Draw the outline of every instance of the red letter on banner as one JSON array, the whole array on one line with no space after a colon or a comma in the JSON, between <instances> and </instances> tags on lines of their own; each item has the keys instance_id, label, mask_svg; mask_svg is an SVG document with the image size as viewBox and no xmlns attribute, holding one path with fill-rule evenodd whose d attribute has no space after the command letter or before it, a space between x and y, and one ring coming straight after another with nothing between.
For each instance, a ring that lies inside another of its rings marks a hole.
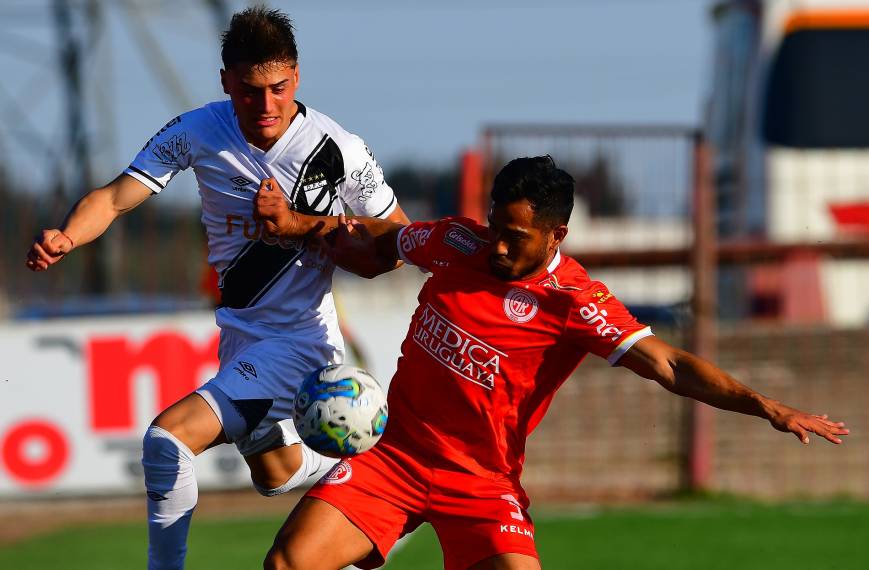
<instances>
[{"instance_id":1,"label":"red letter on banner","mask_svg":"<svg viewBox=\"0 0 869 570\"><path fill-rule=\"evenodd\" d=\"M218 366L217 349L219 338L218 334L201 347L194 346L188 338L176 332L167 331L158 333L148 339L140 346L134 346L123 336L97 338L90 340L88 347L91 418L91 425L94 431L131 430L134 426L133 411L134 407L133 378L136 372L143 368L149 369L157 378L157 412L161 411L197 388L200 370L206 366Z\"/></svg>"},{"instance_id":2,"label":"red letter on banner","mask_svg":"<svg viewBox=\"0 0 869 570\"><path fill-rule=\"evenodd\" d=\"M14 425L0 444L3 461L9 474L20 483L27 485L38 485L46 483L61 473L67 464L69 453L68 443L60 429L50 422L39 420L28 420ZM27 453L32 445L39 445L43 448L36 458Z\"/></svg>"}]
</instances>

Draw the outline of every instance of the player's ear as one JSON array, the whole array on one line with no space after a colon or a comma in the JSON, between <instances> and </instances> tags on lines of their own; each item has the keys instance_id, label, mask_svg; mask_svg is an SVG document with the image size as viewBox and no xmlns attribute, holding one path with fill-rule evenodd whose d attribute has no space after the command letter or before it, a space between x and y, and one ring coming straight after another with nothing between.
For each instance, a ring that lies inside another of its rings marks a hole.
<instances>
[{"instance_id":1,"label":"player's ear","mask_svg":"<svg viewBox=\"0 0 869 570\"><path fill-rule=\"evenodd\" d=\"M555 227L551 234L550 241L550 248L553 249L557 248L563 241L568 233L568 229L567 225L562 224Z\"/></svg>"},{"instance_id":2,"label":"player's ear","mask_svg":"<svg viewBox=\"0 0 869 570\"><path fill-rule=\"evenodd\" d=\"M224 69L220 69L220 79L221 85L225 94L229 94L229 92L227 88L227 73Z\"/></svg>"},{"instance_id":3,"label":"player's ear","mask_svg":"<svg viewBox=\"0 0 869 570\"><path fill-rule=\"evenodd\" d=\"M300 79L299 64L296 62L293 67L293 80L296 87L298 87Z\"/></svg>"}]
</instances>

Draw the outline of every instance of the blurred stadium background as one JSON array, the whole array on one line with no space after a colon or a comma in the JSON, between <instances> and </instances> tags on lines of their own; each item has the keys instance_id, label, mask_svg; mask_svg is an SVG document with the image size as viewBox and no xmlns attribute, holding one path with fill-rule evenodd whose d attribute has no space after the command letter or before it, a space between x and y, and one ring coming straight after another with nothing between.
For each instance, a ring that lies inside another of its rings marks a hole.
<instances>
[{"instance_id":1,"label":"blurred stadium background","mask_svg":"<svg viewBox=\"0 0 869 570\"><path fill-rule=\"evenodd\" d=\"M661 2L672 10L700 9L707 43L699 117L673 125L631 114L630 121L603 122L510 113L475 121L476 139L436 155L451 158L402 161L397 152L379 158L411 218L432 218L457 212L484 220L486 193L495 172L512 157L548 153L577 180L576 205L564 252L574 256L667 340L708 357L753 387L790 404L847 421L854 434L841 448L814 440L808 449L753 419L687 403L617 368L589 359L562 389L546 419L529 440L524 482L540 513L540 542L565 520L584 533L631 527L652 541L661 499L700 493L745 498L672 507L673 520L734 520L713 533L756 521L771 528L813 522L839 529L844 541L821 552L854 552L825 567L849 568L869 554L848 540L869 530L869 414L869 332L869 77L862 68L869 49L869 2L854 0L737 0L720 2ZM119 171L137 149L124 143L134 125L142 142L167 118L221 94L188 81L185 68L206 53L216 71L217 35L240 2L43 1L0 4L0 66L7 80L0 86L0 248L3 252L0 282L0 528L0 561L16 552L15 567L41 568L42 542L22 539L73 524L138 518L140 434L155 413L208 378L216 365L211 286L192 177L176 180L181 197L150 201L115 224L105 237L38 277L24 270L23 258L34 231L57 224L76 196ZM424 276L408 268L369 282L338 274L335 289L355 360L387 382ZM293 500L267 501L247 492L247 470L232 448L213 450L197 460L203 489L222 492L202 500L207 524L194 533L190 567L215 566L194 556L198 539L244 528L258 541L233 567L255 564ZM721 564L756 548L735 538L685 555L684 568L715 567L703 557L714 551ZM649 549L620 550L616 545L601 553L600 566L617 553L635 556L610 567L661 567ZM629 512L567 509L565 505L648 503ZM144 524L116 543L142 550ZM157 117L138 128L137 108L147 115L157 96ZM288 11L307 34L319 23L300 21L292 5L274 4ZM317 107L343 121L341 100ZM628 1L614 3L627 15L650 8ZM777 548L798 551L803 539L791 534ZM125 564L71 563L65 567L129 567ZM238 518L267 511L275 514L265 522ZM427 534L398 557L422 551ZM756 506L755 500L789 501L782 507ZM569 567L540 546L553 567ZM599 74L612 73L603 50ZM299 32L303 63L309 40ZM572 10L595 10L584 1ZM816 501L839 501L813 510ZM436 72L446 82L449 68Z\"/></svg>"}]
</instances>

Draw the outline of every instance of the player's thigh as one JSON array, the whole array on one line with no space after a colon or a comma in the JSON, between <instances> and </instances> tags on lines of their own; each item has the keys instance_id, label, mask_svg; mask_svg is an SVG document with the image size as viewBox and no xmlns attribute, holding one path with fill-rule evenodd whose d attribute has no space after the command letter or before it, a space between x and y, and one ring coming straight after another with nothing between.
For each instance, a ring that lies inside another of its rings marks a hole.
<instances>
[{"instance_id":1,"label":"player's thigh","mask_svg":"<svg viewBox=\"0 0 869 570\"><path fill-rule=\"evenodd\" d=\"M429 519L438 536L444 552L445 567L450 570L474 568L482 562L489 563L479 568L537 568L526 564L538 558L534 537L535 531L533 522L526 509L527 501L520 485L507 479L488 479L468 474L451 472L441 472L436 475L435 489L432 493Z\"/></svg>"},{"instance_id":2,"label":"player's thigh","mask_svg":"<svg viewBox=\"0 0 869 570\"><path fill-rule=\"evenodd\" d=\"M468 570L540 570L541 566L538 559L532 556L514 553L507 553L494 556L470 566Z\"/></svg>"},{"instance_id":3,"label":"player's thigh","mask_svg":"<svg viewBox=\"0 0 869 570\"><path fill-rule=\"evenodd\" d=\"M197 455L206 449L227 441L220 421L208 403L198 393L192 393L170 406L156 417L152 424L168 431L186 445Z\"/></svg>"},{"instance_id":4,"label":"player's thigh","mask_svg":"<svg viewBox=\"0 0 869 570\"><path fill-rule=\"evenodd\" d=\"M329 362L329 358L335 354L334 348L325 345L321 338L272 337L251 342L245 338L236 346L232 344L235 335L221 334L221 348L226 343L228 348L222 352L221 367L216 376L198 390L211 406L220 420L228 440L234 443L243 456L266 454L273 450L299 443L300 439L292 423L295 396L303 380L318 368ZM279 452L271 455L283 460L293 457L294 452ZM233 356L224 358L224 352Z\"/></svg>"},{"instance_id":5,"label":"player's thigh","mask_svg":"<svg viewBox=\"0 0 869 570\"><path fill-rule=\"evenodd\" d=\"M288 481L302 466L303 457L300 444L296 443L245 456L244 458L250 469L252 479L260 485L267 488L275 488L279 487Z\"/></svg>"},{"instance_id":6,"label":"player's thigh","mask_svg":"<svg viewBox=\"0 0 869 570\"><path fill-rule=\"evenodd\" d=\"M263 568L276 569L337 570L345 567L367 556L373 550L373 544L363 532L349 521L337 508L319 499L306 497L302 499L278 532L273 545L266 558Z\"/></svg>"}]
</instances>

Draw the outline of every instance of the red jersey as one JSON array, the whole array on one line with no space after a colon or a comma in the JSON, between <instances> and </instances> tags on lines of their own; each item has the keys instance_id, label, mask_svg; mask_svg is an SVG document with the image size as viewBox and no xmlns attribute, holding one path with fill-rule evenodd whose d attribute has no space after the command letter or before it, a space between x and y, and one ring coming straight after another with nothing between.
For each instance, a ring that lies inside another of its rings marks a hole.
<instances>
[{"instance_id":1,"label":"red jersey","mask_svg":"<svg viewBox=\"0 0 869 570\"><path fill-rule=\"evenodd\" d=\"M637 322L603 284L592 280L578 262L557 253L544 274L521 281L501 281L490 272L488 229L467 218L449 218L435 222L417 222L403 228L398 236L398 249L404 261L431 272L418 297L418 302L389 391L390 419L382 442L399 446L407 453L434 467L456 469L488 477L503 475L519 478L527 438L543 417L557 389L590 351L614 364L638 340L652 334L649 328Z\"/></svg>"}]
</instances>

